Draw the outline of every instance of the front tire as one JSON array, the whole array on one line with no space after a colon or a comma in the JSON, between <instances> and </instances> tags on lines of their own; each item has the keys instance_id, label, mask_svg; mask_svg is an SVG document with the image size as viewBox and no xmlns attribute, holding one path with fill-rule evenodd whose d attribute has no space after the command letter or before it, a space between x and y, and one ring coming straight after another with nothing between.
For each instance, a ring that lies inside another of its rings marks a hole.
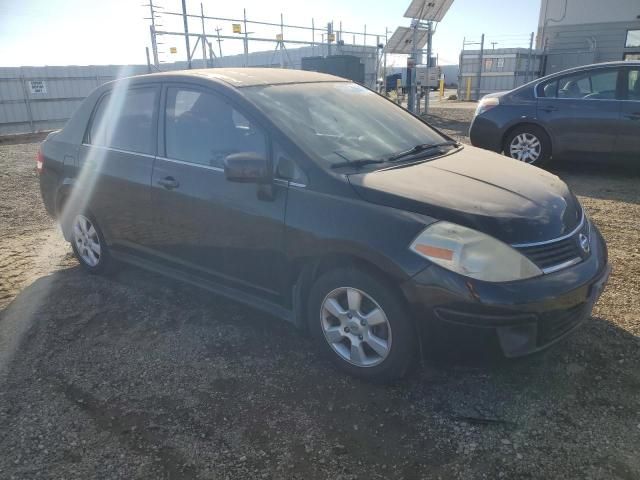
<instances>
[{"instance_id":1,"label":"front tire","mask_svg":"<svg viewBox=\"0 0 640 480\"><path fill-rule=\"evenodd\" d=\"M386 382L400 378L406 374L415 357L416 339L412 322L400 297L390 285L375 276L355 268L334 270L324 274L317 280L311 289L308 314L310 331L320 348L337 367L350 374L370 381Z\"/></svg>"},{"instance_id":2,"label":"front tire","mask_svg":"<svg viewBox=\"0 0 640 480\"><path fill-rule=\"evenodd\" d=\"M96 274L105 272L111 262L108 249L102 233L94 217L86 213L76 214L71 223L71 243L74 254L83 268L90 273Z\"/></svg>"},{"instance_id":3,"label":"front tire","mask_svg":"<svg viewBox=\"0 0 640 480\"><path fill-rule=\"evenodd\" d=\"M505 155L522 162L541 167L547 165L551 159L551 143L545 131L541 128L534 125L523 125L517 127L508 134L505 140L503 148Z\"/></svg>"}]
</instances>

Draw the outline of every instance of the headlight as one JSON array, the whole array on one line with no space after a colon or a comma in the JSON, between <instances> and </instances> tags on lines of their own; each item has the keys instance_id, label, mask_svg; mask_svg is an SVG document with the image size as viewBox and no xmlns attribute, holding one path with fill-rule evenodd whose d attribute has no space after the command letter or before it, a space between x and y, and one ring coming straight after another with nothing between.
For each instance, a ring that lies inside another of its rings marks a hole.
<instances>
[{"instance_id":1,"label":"headlight","mask_svg":"<svg viewBox=\"0 0 640 480\"><path fill-rule=\"evenodd\" d=\"M421 256L445 268L463 275L480 280L494 282L501 282L519 280L542 275L542 271L528 259L508 245L496 239L478 231L448 222L441 221L433 224L425 229L410 245L411 250Z\"/></svg>"},{"instance_id":2,"label":"headlight","mask_svg":"<svg viewBox=\"0 0 640 480\"><path fill-rule=\"evenodd\" d=\"M493 108L499 105L499 97L483 97L479 102L475 112L475 116L480 115Z\"/></svg>"}]
</instances>

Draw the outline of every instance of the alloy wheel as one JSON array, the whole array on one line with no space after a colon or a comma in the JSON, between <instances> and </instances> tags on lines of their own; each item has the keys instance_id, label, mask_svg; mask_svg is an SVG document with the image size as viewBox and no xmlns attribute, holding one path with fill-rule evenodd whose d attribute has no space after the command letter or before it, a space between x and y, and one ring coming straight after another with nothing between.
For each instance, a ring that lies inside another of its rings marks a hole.
<instances>
[{"instance_id":1,"label":"alloy wheel","mask_svg":"<svg viewBox=\"0 0 640 480\"><path fill-rule=\"evenodd\" d=\"M100 261L101 255L101 249L100 240L96 230L91 221L86 217L82 215L77 215L74 221L73 228L73 238L78 254L81 258L88 266L93 267L97 266Z\"/></svg>"},{"instance_id":2,"label":"alloy wheel","mask_svg":"<svg viewBox=\"0 0 640 480\"><path fill-rule=\"evenodd\" d=\"M542 145L539 139L533 134L524 132L519 134L513 138L509 146L509 153L512 158L528 163L535 163L540 158L542 151Z\"/></svg>"},{"instance_id":3,"label":"alloy wheel","mask_svg":"<svg viewBox=\"0 0 640 480\"><path fill-rule=\"evenodd\" d=\"M340 287L331 291L322 302L320 315L322 329L326 340L333 350L344 360L359 367L370 367L380 364L389 355L392 339L391 328L385 312L375 300L363 291L350 287Z\"/></svg>"}]
</instances>

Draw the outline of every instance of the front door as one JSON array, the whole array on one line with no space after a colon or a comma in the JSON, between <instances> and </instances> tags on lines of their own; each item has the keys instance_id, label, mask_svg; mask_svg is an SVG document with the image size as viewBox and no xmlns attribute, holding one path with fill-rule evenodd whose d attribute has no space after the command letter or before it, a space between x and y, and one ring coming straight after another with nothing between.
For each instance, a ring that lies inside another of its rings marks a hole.
<instances>
[{"instance_id":1,"label":"front door","mask_svg":"<svg viewBox=\"0 0 640 480\"><path fill-rule=\"evenodd\" d=\"M622 156L628 159L635 159L636 165L640 165L640 67L626 68L623 84L623 99L621 102L621 121L618 133L616 149Z\"/></svg>"},{"instance_id":2,"label":"front door","mask_svg":"<svg viewBox=\"0 0 640 480\"><path fill-rule=\"evenodd\" d=\"M546 126L553 138L553 155L566 155L595 156L612 152L619 125L620 102L617 98L617 90L619 69L605 69L589 70L571 74L545 83L538 90L537 117Z\"/></svg>"},{"instance_id":3,"label":"front door","mask_svg":"<svg viewBox=\"0 0 640 480\"><path fill-rule=\"evenodd\" d=\"M152 179L152 196L154 215L154 237L149 246L167 260L194 273L212 275L215 281L234 287L250 288L256 293L276 296L281 293L281 277L284 261L283 249L284 219L287 190L286 184L275 184L272 197L260 196L258 185L230 182L225 178L223 161L228 154L242 152L255 152L269 160L271 149L267 132L237 108L225 97L213 91L186 86L167 86L163 92L164 116L162 121L165 153L155 161Z\"/></svg>"}]
</instances>

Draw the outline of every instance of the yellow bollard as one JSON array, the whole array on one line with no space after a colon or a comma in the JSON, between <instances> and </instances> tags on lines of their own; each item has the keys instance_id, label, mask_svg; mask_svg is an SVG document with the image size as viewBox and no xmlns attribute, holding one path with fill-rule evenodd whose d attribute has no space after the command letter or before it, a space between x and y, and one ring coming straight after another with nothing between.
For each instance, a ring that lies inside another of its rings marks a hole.
<instances>
[{"instance_id":1,"label":"yellow bollard","mask_svg":"<svg viewBox=\"0 0 640 480\"><path fill-rule=\"evenodd\" d=\"M466 91L466 100L468 101L470 100L471 92L471 77L469 77L467 78Z\"/></svg>"},{"instance_id":2,"label":"yellow bollard","mask_svg":"<svg viewBox=\"0 0 640 480\"><path fill-rule=\"evenodd\" d=\"M445 85L444 78L441 78L440 80L439 91L440 89L440 94L441 100L444 96L444 91Z\"/></svg>"}]
</instances>

